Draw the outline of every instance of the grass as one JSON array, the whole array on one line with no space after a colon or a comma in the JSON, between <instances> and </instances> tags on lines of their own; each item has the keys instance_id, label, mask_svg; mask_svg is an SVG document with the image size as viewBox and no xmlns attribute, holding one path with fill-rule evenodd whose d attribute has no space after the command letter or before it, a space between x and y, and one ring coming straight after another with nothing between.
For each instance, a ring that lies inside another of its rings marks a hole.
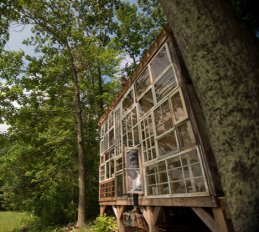
<instances>
[{"instance_id":1,"label":"grass","mask_svg":"<svg viewBox=\"0 0 259 232\"><path fill-rule=\"evenodd\" d=\"M18 229L22 226L22 222L27 219L29 219L29 215L25 213L21 212L12 212L9 211L5 212L0 212L0 232L12 232L16 229Z\"/></svg>"}]
</instances>

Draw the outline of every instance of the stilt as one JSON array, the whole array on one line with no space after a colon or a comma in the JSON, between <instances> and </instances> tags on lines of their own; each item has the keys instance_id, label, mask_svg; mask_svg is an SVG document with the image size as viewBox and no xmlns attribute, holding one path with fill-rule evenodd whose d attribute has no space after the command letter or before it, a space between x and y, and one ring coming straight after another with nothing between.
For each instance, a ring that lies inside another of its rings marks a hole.
<instances>
[{"instance_id":1,"label":"stilt","mask_svg":"<svg viewBox=\"0 0 259 232\"><path fill-rule=\"evenodd\" d=\"M142 213L145 219L148 224L149 228L149 232L156 232L157 230L155 226L156 222L160 212L161 208L162 207L156 207L148 206L144 208L142 208Z\"/></svg>"},{"instance_id":2,"label":"stilt","mask_svg":"<svg viewBox=\"0 0 259 232\"><path fill-rule=\"evenodd\" d=\"M104 215L105 211L107 207L108 206L103 205L105 206L100 206L100 215Z\"/></svg>"},{"instance_id":3,"label":"stilt","mask_svg":"<svg viewBox=\"0 0 259 232\"><path fill-rule=\"evenodd\" d=\"M119 232L124 232L125 230L124 225L122 221L122 216L121 218L123 211L124 213L124 206L114 206L112 207L117 219L117 221Z\"/></svg>"},{"instance_id":4,"label":"stilt","mask_svg":"<svg viewBox=\"0 0 259 232\"><path fill-rule=\"evenodd\" d=\"M213 213L213 217L206 211L202 208L194 207L196 208L192 208L192 209L196 214L207 226L212 232L228 232L230 231L228 228L227 222L222 207L212 208Z\"/></svg>"},{"instance_id":5,"label":"stilt","mask_svg":"<svg viewBox=\"0 0 259 232\"><path fill-rule=\"evenodd\" d=\"M228 225L228 223L227 223L225 215L222 208L220 207L218 208L212 208L215 222L216 224L217 232L229 232Z\"/></svg>"}]
</instances>

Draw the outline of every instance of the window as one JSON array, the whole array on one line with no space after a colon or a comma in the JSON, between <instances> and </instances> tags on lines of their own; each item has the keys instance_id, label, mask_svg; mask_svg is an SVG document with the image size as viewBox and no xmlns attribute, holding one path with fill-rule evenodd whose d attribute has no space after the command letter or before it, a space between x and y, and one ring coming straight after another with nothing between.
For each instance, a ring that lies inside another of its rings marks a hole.
<instances>
[{"instance_id":1,"label":"window","mask_svg":"<svg viewBox=\"0 0 259 232\"><path fill-rule=\"evenodd\" d=\"M171 191L172 194L187 193L202 192L206 192L206 186L199 156L198 155L197 149L190 151L174 157L167 160Z\"/></svg>"},{"instance_id":2,"label":"window","mask_svg":"<svg viewBox=\"0 0 259 232\"><path fill-rule=\"evenodd\" d=\"M141 96L148 87L150 84L150 79L149 72L148 68L146 68L139 77L136 81L135 83L136 93L137 97Z\"/></svg>"},{"instance_id":3,"label":"window","mask_svg":"<svg viewBox=\"0 0 259 232\"><path fill-rule=\"evenodd\" d=\"M153 125L153 121L151 115L152 114L150 114L146 116L141 122L142 146L143 153L144 157L144 162L150 161L156 158L155 141L154 136Z\"/></svg>"},{"instance_id":4,"label":"window","mask_svg":"<svg viewBox=\"0 0 259 232\"><path fill-rule=\"evenodd\" d=\"M179 91L178 91L174 93L171 98L171 102L173 110L173 112L175 123L178 123L186 119L187 117L187 113L183 98L182 93Z\"/></svg>"},{"instance_id":5,"label":"window","mask_svg":"<svg viewBox=\"0 0 259 232\"><path fill-rule=\"evenodd\" d=\"M164 156L171 155L179 151L178 145L176 137L176 132L174 131L172 131L164 135L158 139L157 139L159 154L160 156Z\"/></svg>"},{"instance_id":6,"label":"window","mask_svg":"<svg viewBox=\"0 0 259 232\"><path fill-rule=\"evenodd\" d=\"M110 179L108 178L114 177L115 172L114 155L114 149L112 149L110 150L104 154L104 156L105 164L103 168L105 168L105 179Z\"/></svg>"},{"instance_id":7,"label":"window","mask_svg":"<svg viewBox=\"0 0 259 232\"><path fill-rule=\"evenodd\" d=\"M154 80L155 81L158 77L169 64L170 64L169 57L168 58L166 47L164 46L158 53L155 57L150 64L151 69L153 78Z\"/></svg>"},{"instance_id":8,"label":"window","mask_svg":"<svg viewBox=\"0 0 259 232\"><path fill-rule=\"evenodd\" d=\"M126 192L131 193L137 192L141 192L142 190L141 176L140 171L139 158L138 149L129 149L131 150L127 150L125 155L126 165L125 171L126 179Z\"/></svg>"},{"instance_id":9,"label":"window","mask_svg":"<svg viewBox=\"0 0 259 232\"><path fill-rule=\"evenodd\" d=\"M101 165L100 167L100 171L99 176L100 181L103 181L105 178L105 165Z\"/></svg>"},{"instance_id":10,"label":"window","mask_svg":"<svg viewBox=\"0 0 259 232\"><path fill-rule=\"evenodd\" d=\"M175 86L176 88L176 81L174 72L172 66L169 67L169 68L162 76L154 85L157 101L158 102L164 98L166 96L172 91Z\"/></svg>"},{"instance_id":11,"label":"window","mask_svg":"<svg viewBox=\"0 0 259 232\"><path fill-rule=\"evenodd\" d=\"M126 97L124 99L122 103L123 112L124 112L128 111L133 104L134 102L134 95L133 90L130 90Z\"/></svg>"},{"instance_id":12,"label":"window","mask_svg":"<svg viewBox=\"0 0 259 232\"><path fill-rule=\"evenodd\" d=\"M122 147L121 130L121 119L120 106L119 108L115 110L114 116L115 120L114 130L115 134L114 143L115 151L115 155L118 156L121 154L122 154Z\"/></svg>"},{"instance_id":13,"label":"window","mask_svg":"<svg viewBox=\"0 0 259 232\"><path fill-rule=\"evenodd\" d=\"M130 147L137 146L139 143L139 137L137 119L137 114L136 107L134 107L132 111L131 111L123 118L122 123L123 141L124 146L126 147Z\"/></svg>"},{"instance_id":14,"label":"window","mask_svg":"<svg viewBox=\"0 0 259 232\"><path fill-rule=\"evenodd\" d=\"M111 129L112 128L114 124L113 119L113 112L111 112L109 116L109 129Z\"/></svg>"},{"instance_id":15,"label":"window","mask_svg":"<svg viewBox=\"0 0 259 232\"><path fill-rule=\"evenodd\" d=\"M113 180L110 181L102 184L100 184L100 198L114 197L115 195L115 181Z\"/></svg>"},{"instance_id":16,"label":"window","mask_svg":"<svg viewBox=\"0 0 259 232\"><path fill-rule=\"evenodd\" d=\"M146 168L146 172L147 190L147 195L160 195L169 194L169 189L167 173L166 165L165 161L162 161L155 164L151 165L150 165Z\"/></svg>"},{"instance_id":17,"label":"window","mask_svg":"<svg viewBox=\"0 0 259 232\"><path fill-rule=\"evenodd\" d=\"M123 168L123 162L122 157L118 157L120 158L116 159L116 172L121 171Z\"/></svg>"},{"instance_id":18,"label":"window","mask_svg":"<svg viewBox=\"0 0 259 232\"><path fill-rule=\"evenodd\" d=\"M179 137L181 150L184 150L192 147L196 144L194 135L193 130L191 124L192 123L188 120L186 121L185 121L178 126L177 129Z\"/></svg>"},{"instance_id":19,"label":"window","mask_svg":"<svg viewBox=\"0 0 259 232\"><path fill-rule=\"evenodd\" d=\"M157 108L154 111L155 124L156 132L157 136L158 136L171 129L172 127L173 129L173 122L172 115L169 104L168 100L163 103Z\"/></svg>"},{"instance_id":20,"label":"window","mask_svg":"<svg viewBox=\"0 0 259 232\"><path fill-rule=\"evenodd\" d=\"M151 88L150 90L146 92L138 102L138 108L140 116L142 116L150 110L154 105L153 97Z\"/></svg>"},{"instance_id":21,"label":"window","mask_svg":"<svg viewBox=\"0 0 259 232\"><path fill-rule=\"evenodd\" d=\"M119 174L121 175L117 175L116 178L116 196L118 197L123 196L123 191L124 193L123 188L123 174Z\"/></svg>"}]
</instances>

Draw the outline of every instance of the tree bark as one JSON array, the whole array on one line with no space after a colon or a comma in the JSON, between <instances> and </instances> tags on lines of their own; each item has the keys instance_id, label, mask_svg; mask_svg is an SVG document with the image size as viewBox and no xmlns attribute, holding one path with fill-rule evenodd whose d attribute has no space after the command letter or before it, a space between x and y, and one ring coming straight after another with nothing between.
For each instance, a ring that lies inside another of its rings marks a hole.
<instances>
[{"instance_id":1,"label":"tree bark","mask_svg":"<svg viewBox=\"0 0 259 232\"><path fill-rule=\"evenodd\" d=\"M225 1L217 0L212 1L202 0L189 0L185 1L177 0L160 0L162 6L181 52L199 99L207 125L211 146L215 156L224 192L229 208L235 232L252 232L259 229L259 170L258 166L259 162L259 62L258 42L236 21L232 9Z\"/></svg>"},{"instance_id":2,"label":"tree bark","mask_svg":"<svg viewBox=\"0 0 259 232\"><path fill-rule=\"evenodd\" d=\"M101 69L100 65L98 65L98 88L99 100L98 105L99 103L98 117L100 118L104 112L104 108L103 95L103 82L102 78Z\"/></svg>"},{"instance_id":3,"label":"tree bark","mask_svg":"<svg viewBox=\"0 0 259 232\"><path fill-rule=\"evenodd\" d=\"M84 227L85 223L85 217L86 213L85 204L85 197L86 199L85 192L85 154L84 147L83 134L82 113L80 97L80 92L78 80L78 76L74 63L74 61L71 49L68 43L68 41L66 45L68 50L69 55L72 74L73 79L74 91L74 100L76 115L76 120L75 120L77 135L78 159L79 167L79 188L78 209L78 214L77 221L76 225L80 228Z\"/></svg>"}]
</instances>

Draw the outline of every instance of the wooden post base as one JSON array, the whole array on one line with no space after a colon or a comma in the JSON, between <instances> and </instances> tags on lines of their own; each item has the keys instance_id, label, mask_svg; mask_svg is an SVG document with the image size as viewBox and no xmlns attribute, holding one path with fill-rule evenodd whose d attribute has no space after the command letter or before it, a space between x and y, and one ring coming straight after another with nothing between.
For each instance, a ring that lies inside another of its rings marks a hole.
<instances>
[{"instance_id":1,"label":"wooden post base","mask_svg":"<svg viewBox=\"0 0 259 232\"><path fill-rule=\"evenodd\" d=\"M118 228L119 232L124 232L125 230L125 229L124 225L122 221L122 217L121 217L124 211L124 206L114 206L112 207L117 219Z\"/></svg>"}]
</instances>

